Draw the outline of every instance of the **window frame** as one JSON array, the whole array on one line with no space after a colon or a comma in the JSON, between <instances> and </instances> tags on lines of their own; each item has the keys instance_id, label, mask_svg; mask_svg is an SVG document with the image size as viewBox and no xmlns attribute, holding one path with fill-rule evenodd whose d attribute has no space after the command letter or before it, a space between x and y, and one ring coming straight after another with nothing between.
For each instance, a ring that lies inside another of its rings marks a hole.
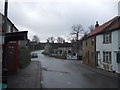
<instances>
[{"instance_id":1,"label":"window frame","mask_svg":"<svg viewBox=\"0 0 120 90\"><path fill-rule=\"evenodd\" d=\"M86 48L87 46L87 39L86 41Z\"/></svg>"},{"instance_id":2,"label":"window frame","mask_svg":"<svg viewBox=\"0 0 120 90\"><path fill-rule=\"evenodd\" d=\"M103 36L103 44L107 44L112 43L112 32L106 32L108 33L104 33Z\"/></svg>"},{"instance_id":3,"label":"window frame","mask_svg":"<svg viewBox=\"0 0 120 90\"><path fill-rule=\"evenodd\" d=\"M104 51L103 54L103 62L110 63L112 62L112 52L109 51L109 52Z\"/></svg>"},{"instance_id":4,"label":"window frame","mask_svg":"<svg viewBox=\"0 0 120 90\"><path fill-rule=\"evenodd\" d=\"M92 38L91 41L91 45L94 45L94 38Z\"/></svg>"}]
</instances>

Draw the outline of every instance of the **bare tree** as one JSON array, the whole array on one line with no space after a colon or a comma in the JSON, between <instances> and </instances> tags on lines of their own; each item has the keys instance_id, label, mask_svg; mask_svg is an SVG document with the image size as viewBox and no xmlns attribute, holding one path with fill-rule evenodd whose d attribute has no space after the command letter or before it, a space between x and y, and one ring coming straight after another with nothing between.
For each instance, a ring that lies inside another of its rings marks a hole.
<instances>
[{"instance_id":1,"label":"bare tree","mask_svg":"<svg viewBox=\"0 0 120 90\"><path fill-rule=\"evenodd\" d=\"M75 42L75 36L69 35L71 36L67 36L67 40L71 42L71 43Z\"/></svg>"},{"instance_id":2,"label":"bare tree","mask_svg":"<svg viewBox=\"0 0 120 90\"><path fill-rule=\"evenodd\" d=\"M84 30L84 35L87 35L89 32L89 30L85 31Z\"/></svg>"},{"instance_id":3,"label":"bare tree","mask_svg":"<svg viewBox=\"0 0 120 90\"><path fill-rule=\"evenodd\" d=\"M35 42L39 43L39 41L40 41L38 36L36 35L34 35L32 41Z\"/></svg>"},{"instance_id":4,"label":"bare tree","mask_svg":"<svg viewBox=\"0 0 120 90\"><path fill-rule=\"evenodd\" d=\"M73 25L72 28L72 32L70 34L75 36L76 42L79 38L80 34L80 32L84 31L81 25L79 24L77 25Z\"/></svg>"},{"instance_id":5,"label":"bare tree","mask_svg":"<svg viewBox=\"0 0 120 90\"><path fill-rule=\"evenodd\" d=\"M60 43L65 43L65 39L62 37L57 37L57 42Z\"/></svg>"},{"instance_id":6,"label":"bare tree","mask_svg":"<svg viewBox=\"0 0 120 90\"><path fill-rule=\"evenodd\" d=\"M90 25L88 28L90 29L90 33L91 32L95 29L94 25Z\"/></svg>"},{"instance_id":7,"label":"bare tree","mask_svg":"<svg viewBox=\"0 0 120 90\"><path fill-rule=\"evenodd\" d=\"M54 43L55 39L54 37L50 37L47 39L47 43L48 42Z\"/></svg>"},{"instance_id":8,"label":"bare tree","mask_svg":"<svg viewBox=\"0 0 120 90\"><path fill-rule=\"evenodd\" d=\"M78 53L79 49L78 51L79 47L78 43L79 37L82 33L80 32L84 31L82 26L79 24L77 25L73 25L72 28L72 32L70 34L76 38L71 39L73 40L70 42L75 44L75 48L77 55L77 60L79 57Z\"/></svg>"}]
</instances>

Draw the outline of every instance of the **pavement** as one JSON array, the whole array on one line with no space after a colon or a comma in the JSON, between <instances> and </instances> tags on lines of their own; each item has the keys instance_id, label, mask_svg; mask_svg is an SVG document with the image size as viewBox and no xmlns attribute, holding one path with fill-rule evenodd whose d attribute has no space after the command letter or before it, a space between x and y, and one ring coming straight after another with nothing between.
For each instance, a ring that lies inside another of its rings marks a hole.
<instances>
[{"instance_id":1,"label":"pavement","mask_svg":"<svg viewBox=\"0 0 120 90\"><path fill-rule=\"evenodd\" d=\"M120 74L109 71L104 70L99 68L92 67L88 65L85 64L81 61L79 64L84 67L92 71L96 72L105 76L113 78L117 78L120 79Z\"/></svg>"},{"instance_id":2,"label":"pavement","mask_svg":"<svg viewBox=\"0 0 120 90\"><path fill-rule=\"evenodd\" d=\"M116 78L118 81L118 90L120 90L120 73L116 73L114 72L108 71L98 68L96 68L83 64L83 62L79 63L80 65L92 71L105 76L105 77Z\"/></svg>"},{"instance_id":3,"label":"pavement","mask_svg":"<svg viewBox=\"0 0 120 90\"><path fill-rule=\"evenodd\" d=\"M32 61L31 59L31 61L27 67L23 69L19 69L18 72L9 74L8 77L8 88L41 88L41 75L42 77L41 72L42 74L41 69L41 62L39 61Z\"/></svg>"},{"instance_id":4,"label":"pavement","mask_svg":"<svg viewBox=\"0 0 120 90\"><path fill-rule=\"evenodd\" d=\"M105 76L108 77L112 78L116 78L118 81L118 89L120 90L120 73L116 73L114 72L108 71L98 68L96 68L83 64L83 62L81 62L80 65L92 71Z\"/></svg>"}]
</instances>

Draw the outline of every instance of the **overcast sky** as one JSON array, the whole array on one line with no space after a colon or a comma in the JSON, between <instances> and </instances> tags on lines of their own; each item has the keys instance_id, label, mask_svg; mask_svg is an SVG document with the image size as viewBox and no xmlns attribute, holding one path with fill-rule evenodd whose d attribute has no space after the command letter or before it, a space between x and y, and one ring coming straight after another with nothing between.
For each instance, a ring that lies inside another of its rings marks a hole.
<instances>
[{"instance_id":1,"label":"overcast sky","mask_svg":"<svg viewBox=\"0 0 120 90\"><path fill-rule=\"evenodd\" d=\"M70 35L69 34L72 30L71 31L71 26L74 24L80 24L82 25L84 30L89 30L88 27L95 24L95 21L98 21L100 25L113 18L118 15L118 1L120 0L9 0L8 15L9 18L20 31L27 30L28 30L28 35L29 39L32 39L33 35L35 35L39 36L41 42L42 41L46 41L47 38L51 36L56 37L61 36L65 37ZM4 7L4 0L0 0L0 12L3 13Z\"/></svg>"}]
</instances>

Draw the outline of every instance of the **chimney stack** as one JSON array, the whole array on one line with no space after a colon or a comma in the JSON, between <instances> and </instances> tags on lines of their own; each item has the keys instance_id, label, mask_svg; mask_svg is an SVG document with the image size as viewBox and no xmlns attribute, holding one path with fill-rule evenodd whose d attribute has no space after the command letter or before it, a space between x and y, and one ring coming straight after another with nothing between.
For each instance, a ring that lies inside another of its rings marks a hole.
<instances>
[{"instance_id":1,"label":"chimney stack","mask_svg":"<svg viewBox=\"0 0 120 90\"><path fill-rule=\"evenodd\" d=\"M97 20L96 23L95 27L96 29L99 25Z\"/></svg>"}]
</instances>

